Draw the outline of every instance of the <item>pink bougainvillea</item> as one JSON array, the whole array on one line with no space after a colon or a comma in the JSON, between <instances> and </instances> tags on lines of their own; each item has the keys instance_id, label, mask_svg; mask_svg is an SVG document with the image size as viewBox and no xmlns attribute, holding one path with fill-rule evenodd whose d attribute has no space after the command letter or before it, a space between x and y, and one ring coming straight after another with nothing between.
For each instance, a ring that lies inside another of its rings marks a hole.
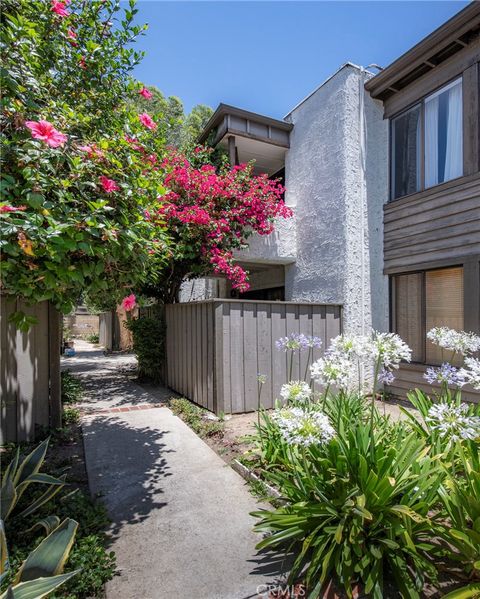
<instances>
[{"instance_id":1,"label":"pink bougainvillea","mask_svg":"<svg viewBox=\"0 0 480 599\"><path fill-rule=\"evenodd\" d=\"M175 241L177 259L180 263L187 256L198 256L204 265L191 263L192 271L186 274L205 274L206 269L225 276L232 281L232 286L242 292L249 288L246 272L235 261L233 251L246 246L248 237L253 233L268 235L274 230L274 221L278 218L288 218L292 216L292 210L285 205L283 198L284 188L278 181L269 179L267 175L252 176L252 165L241 165L220 173L210 164L195 169L184 155L172 151L161 165L166 172L165 183L168 189L167 193L159 198L160 205L157 211L159 222L165 222Z\"/></svg>"},{"instance_id":2,"label":"pink bougainvillea","mask_svg":"<svg viewBox=\"0 0 480 599\"><path fill-rule=\"evenodd\" d=\"M113 180L106 177L106 176L102 175L100 178L100 183L106 193L111 193L119 190L120 188L117 183Z\"/></svg>"},{"instance_id":3,"label":"pink bougainvillea","mask_svg":"<svg viewBox=\"0 0 480 599\"><path fill-rule=\"evenodd\" d=\"M138 92L143 98L147 99L151 99L153 96L153 95L146 87L142 87L142 89Z\"/></svg>"},{"instance_id":4,"label":"pink bougainvillea","mask_svg":"<svg viewBox=\"0 0 480 599\"><path fill-rule=\"evenodd\" d=\"M157 125L153 120L147 112L139 114L139 119L142 124L147 128L153 130L157 129Z\"/></svg>"},{"instance_id":5,"label":"pink bougainvillea","mask_svg":"<svg viewBox=\"0 0 480 599\"><path fill-rule=\"evenodd\" d=\"M134 294L130 294L130 295L125 297L122 302L121 305L124 310L128 312L129 312L135 309L136 305L136 297Z\"/></svg>"},{"instance_id":6,"label":"pink bougainvillea","mask_svg":"<svg viewBox=\"0 0 480 599\"><path fill-rule=\"evenodd\" d=\"M25 126L30 129L33 138L43 141L52 148L56 148L63 145L67 140L67 136L57 131L51 123L45 120L41 120L39 121L26 121Z\"/></svg>"},{"instance_id":7,"label":"pink bougainvillea","mask_svg":"<svg viewBox=\"0 0 480 599\"><path fill-rule=\"evenodd\" d=\"M70 3L70 0L59 1L53 0L51 2L51 11L62 17L67 17L70 13L66 10L66 6Z\"/></svg>"}]
</instances>

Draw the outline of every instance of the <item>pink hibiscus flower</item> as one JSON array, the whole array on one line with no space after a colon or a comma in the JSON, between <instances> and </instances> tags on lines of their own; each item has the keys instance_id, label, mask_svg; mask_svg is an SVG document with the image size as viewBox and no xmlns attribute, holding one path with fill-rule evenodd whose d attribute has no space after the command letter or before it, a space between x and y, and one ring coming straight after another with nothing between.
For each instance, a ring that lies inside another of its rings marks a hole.
<instances>
[{"instance_id":1,"label":"pink hibiscus flower","mask_svg":"<svg viewBox=\"0 0 480 599\"><path fill-rule=\"evenodd\" d=\"M30 129L33 138L43 141L53 148L63 146L67 140L67 136L61 133L57 130L54 127L50 122L43 120L37 121L26 121L25 123L26 127Z\"/></svg>"},{"instance_id":2,"label":"pink hibiscus flower","mask_svg":"<svg viewBox=\"0 0 480 599\"><path fill-rule=\"evenodd\" d=\"M120 189L118 185L114 180L110 179L103 175L100 178L100 183L106 193L111 193Z\"/></svg>"},{"instance_id":3,"label":"pink hibiscus flower","mask_svg":"<svg viewBox=\"0 0 480 599\"><path fill-rule=\"evenodd\" d=\"M124 310L128 312L132 311L136 306L136 297L133 293L123 299L121 305Z\"/></svg>"},{"instance_id":4,"label":"pink hibiscus flower","mask_svg":"<svg viewBox=\"0 0 480 599\"><path fill-rule=\"evenodd\" d=\"M153 130L157 129L157 125L153 120L148 113L147 114L146 112L139 115L139 119L142 124L147 128Z\"/></svg>"},{"instance_id":5,"label":"pink hibiscus flower","mask_svg":"<svg viewBox=\"0 0 480 599\"><path fill-rule=\"evenodd\" d=\"M143 98L147 99L151 99L153 96L153 95L145 86L138 92Z\"/></svg>"},{"instance_id":6,"label":"pink hibiscus flower","mask_svg":"<svg viewBox=\"0 0 480 599\"><path fill-rule=\"evenodd\" d=\"M62 17L67 17L70 13L66 10L66 6L69 4L70 0L66 0L62 1L52 0L51 3L51 11Z\"/></svg>"},{"instance_id":7,"label":"pink hibiscus flower","mask_svg":"<svg viewBox=\"0 0 480 599\"><path fill-rule=\"evenodd\" d=\"M20 206L16 207L9 205L1 205L0 208L0 213L8 213L13 212L22 211L26 210L26 206Z\"/></svg>"}]
</instances>

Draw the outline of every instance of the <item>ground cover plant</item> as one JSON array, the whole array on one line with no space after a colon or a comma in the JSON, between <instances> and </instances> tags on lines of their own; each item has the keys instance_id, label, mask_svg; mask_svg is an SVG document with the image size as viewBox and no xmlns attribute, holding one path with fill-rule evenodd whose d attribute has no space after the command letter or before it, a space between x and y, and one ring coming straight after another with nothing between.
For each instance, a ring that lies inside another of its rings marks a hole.
<instances>
[{"instance_id":1,"label":"ground cover plant","mask_svg":"<svg viewBox=\"0 0 480 599\"><path fill-rule=\"evenodd\" d=\"M438 384L429 395L417 389L408 396L417 413L404 410L404 420L394 420L378 409L375 399L382 396L381 382L391 383L401 361L410 359L410 350L397 335L373 332L367 337L337 336L320 360L311 365L304 381L290 381L283 385L276 411L262 412L249 461L262 478L280 491L282 503L274 511L261 510L253 514L260 520L254 529L265 536L257 547L292 551L295 557L288 583L305 582L309 598L318 598L332 579L350 598L355 591L377 598L388 596L421 597L426 585L438 585L439 573L453 577L457 581L448 597L472 597L478 594L480 579L480 517L480 474L478 448L480 440L480 407L462 403L461 388L467 384L480 389L480 361L472 355L480 349L480 337L440 327L429 332L428 337L448 353L451 361L426 370L425 380ZM278 342L279 350L290 352L305 351L311 340L292 335ZM367 387L359 387L358 375L361 366L369 374Z\"/></svg>"},{"instance_id":2,"label":"ground cover plant","mask_svg":"<svg viewBox=\"0 0 480 599\"><path fill-rule=\"evenodd\" d=\"M224 422L220 419L211 419L211 413L204 409L183 398L172 398L169 402L169 406L172 410L174 414L178 415L183 420L201 437L211 437L222 436L224 427Z\"/></svg>"}]
</instances>

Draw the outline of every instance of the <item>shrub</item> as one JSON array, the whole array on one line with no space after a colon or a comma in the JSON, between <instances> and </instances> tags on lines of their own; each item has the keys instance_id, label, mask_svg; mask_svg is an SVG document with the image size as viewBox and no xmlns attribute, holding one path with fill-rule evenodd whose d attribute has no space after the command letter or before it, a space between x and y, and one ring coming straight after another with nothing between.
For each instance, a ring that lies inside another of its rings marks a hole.
<instances>
[{"instance_id":1,"label":"shrub","mask_svg":"<svg viewBox=\"0 0 480 599\"><path fill-rule=\"evenodd\" d=\"M91 333L86 336L86 340L91 343L96 344L100 343L99 342L99 334L97 333Z\"/></svg>"},{"instance_id":2,"label":"shrub","mask_svg":"<svg viewBox=\"0 0 480 599\"><path fill-rule=\"evenodd\" d=\"M288 546L296 552L296 559L290 574L291 583L305 571L305 582L312 598L317 596L325 583L336 575L350 597L354 585L360 582L366 593L378 598L382 597L386 573L392 575L403 598L419 597L427 578L435 579L435 568L427 553L433 549L431 541L435 526L428 513L434 502L443 474L426 454L424 442L413 433L407 433L403 426L397 425L394 437L372 431L368 421L352 427L324 446L313 445L290 454L292 469L265 470L264 476L279 489L288 504L271 512L263 510L253 514L261 519L255 530L270 533L257 548Z\"/></svg>"},{"instance_id":3,"label":"shrub","mask_svg":"<svg viewBox=\"0 0 480 599\"><path fill-rule=\"evenodd\" d=\"M162 380L162 372L164 367L165 353L165 325L163 317L159 310L156 317L143 317L127 320L125 324L132 333L133 341L133 349L138 361L138 373L140 377L146 377L157 383Z\"/></svg>"},{"instance_id":4,"label":"shrub","mask_svg":"<svg viewBox=\"0 0 480 599\"><path fill-rule=\"evenodd\" d=\"M201 437L211 437L223 435L224 427L224 422L219 420L213 420L206 418L209 412L184 398L170 400L169 404L173 412L180 417Z\"/></svg>"},{"instance_id":5,"label":"shrub","mask_svg":"<svg viewBox=\"0 0 480 599\"><path fill-rule=\"evenodd\" d=\"M99 298L114 306L124 289L135 285L147 276L147 266L157 258L160 264L167 241L164 231L146 218L145 211L158 204L157 197L162 189L163 173L152 163L164 155L166 124L158 114L146 125L130 104L143 87L130 74L143 56L131 46L145 29L135 23L137 11L134 0L122 7L116 0L72 0L64 11L54 11L57 3L44 0L3 0L1 13L2 111L0 122L2 134L2 203L0 213L2 248L2 288L6 295L23 297L31 303L49 299L62 312L69 313L82 293ZM18 326L32 324L20 313L14 318Z\"/></svg>"},{"instance_id":6,"label":"shrub","mask_svg":"<svg viewBox=\"0 0 480 599\"><path fill-rule=\"evenodd\" d=\"M61 400L63 404L67 404L76 403L80 401L82 397L83 393L83 385L79 378L73 375L70 370L66 370L61 372Z\"/></svg>"}]
</instances>

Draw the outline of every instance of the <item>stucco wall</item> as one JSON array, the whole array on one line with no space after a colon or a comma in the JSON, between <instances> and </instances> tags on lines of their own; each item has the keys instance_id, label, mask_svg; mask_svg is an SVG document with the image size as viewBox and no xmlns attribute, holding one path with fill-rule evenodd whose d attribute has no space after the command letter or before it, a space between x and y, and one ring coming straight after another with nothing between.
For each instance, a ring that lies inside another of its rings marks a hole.
<instances>
[{"instance_id":1,"label":"stucco wall","mask_svg":"<svg viewBox=\"0 0 480 599\"><path fill-rule=\"evenodd\" d=\"M291 112L288 118L294 125L286 160L286 202L295 209L297 256L296 263L286 267L286 299L344 304L344 331L350 333L360 333L373 325L377 328L386 329L388 325L386 313L388 302L386 277L382 274L383 262L382 249L382 206L387 196L387 125L383 120L380 108L364 91L362 70L352 65L346 65Z\"/></svg>"},{"instance_id":2,"label":"stucco wall","mask_svg":"<svg viewBox=\"0 0 480 599\"><path fill-rule=\"evenodd\" d=\"M235 252L235 256L240 260L254 262L268 262L280 264L292 263L296 258L296 234L297 230L294 216L288 219L279 218L275 223L275 231L269 235L263 236L254 233L248 240L249 245L248 249Z\"/></svg>"}]
</instances>

